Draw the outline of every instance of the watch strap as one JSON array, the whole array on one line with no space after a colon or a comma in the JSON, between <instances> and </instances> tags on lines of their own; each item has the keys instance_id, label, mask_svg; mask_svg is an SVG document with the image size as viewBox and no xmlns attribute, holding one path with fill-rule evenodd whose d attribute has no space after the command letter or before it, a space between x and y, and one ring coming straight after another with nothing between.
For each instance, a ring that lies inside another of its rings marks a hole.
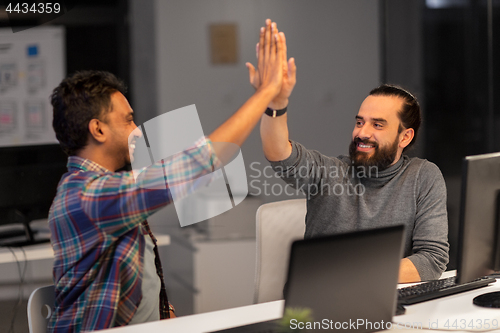
<instances>
[{"instance_id":1,"label":"watch strap","mask_svg":"<svg viewBox=\"0 0 500 333\"><path fill-rule=\"evenodd\" d=\"M281 116L287 112L287 107L284 108L279 110L274 110L268 107L265 112L266 114L267 115L274 118L277 117Z\"/></svg>"}]
</instances>

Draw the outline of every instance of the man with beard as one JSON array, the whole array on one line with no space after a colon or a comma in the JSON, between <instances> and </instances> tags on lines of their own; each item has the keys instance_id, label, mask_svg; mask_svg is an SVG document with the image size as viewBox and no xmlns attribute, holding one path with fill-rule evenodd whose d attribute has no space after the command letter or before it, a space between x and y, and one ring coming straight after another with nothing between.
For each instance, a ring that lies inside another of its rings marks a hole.
<instances>
[{"instance_id":1,"label":"man with beard","mask_svg":"<svg viewBox=\"0 0 500 333\"><path fill-rule=\"evenodd\" d=\"M265 155L275 170L292 187L299 188L307 195L306 238L338 233L402 224L406 225L404 257L401 261L399 279L400 283L438 279L448 263L446 192L445 182L437 165L423 159L411 158L403 154L415 141L421 122L421 114L418 102L410 93L399 87L388 85L383 85L372 90L363 102L355 119L355 124L349 149L350 156L328 157L316 151L309 150L297 142L289 141L286 109L288 98L274 99L261 119L261 134ZM255 85L253 66L247 65L250 70L250 82ZM288 88L288 97L294 85Z\"/></svg>"}]
</instances>

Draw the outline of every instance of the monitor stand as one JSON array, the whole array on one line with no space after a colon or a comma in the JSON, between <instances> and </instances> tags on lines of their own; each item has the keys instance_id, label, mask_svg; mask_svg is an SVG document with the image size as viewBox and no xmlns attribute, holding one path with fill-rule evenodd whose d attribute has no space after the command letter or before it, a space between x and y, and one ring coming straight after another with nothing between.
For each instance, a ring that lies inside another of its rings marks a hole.
<instances>
[{"instance_id":1,"label":"monitor stand","mask_svg":"<svg viewBox=\"0 0 500 333\"><path fill-rule=\"evenodd\" d=\"M495 220L496 231L495 250L493 268L496 272L500 270L500 191L497 191L497 198L496 222ZM500 292L488 292L475 297L473 300L473 304L483 307L494 308L500 308ZM497 276L492 276L498 278L498 274Z\"/></svg>"}]
</instances>

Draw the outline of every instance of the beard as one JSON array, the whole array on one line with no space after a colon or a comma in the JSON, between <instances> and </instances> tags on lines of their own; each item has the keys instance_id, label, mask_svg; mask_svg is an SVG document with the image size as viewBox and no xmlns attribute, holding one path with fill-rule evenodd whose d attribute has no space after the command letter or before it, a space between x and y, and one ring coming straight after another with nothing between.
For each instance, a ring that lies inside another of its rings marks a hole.
<instances>
[{"instance_id":1,"label":"beard","mask_svg":"<svg viewBox=\"0 0 500 333\"><path fill-rule=\"evenodd\" d=\"M377 167L379 171L386 169L393 163L396 157L398 149L399 141L399 136L396 136L395 141L387 146L379 147L378 143L367 140L363 140L357 137L350 143L349 150L350 157L352 162L353 166L358 167ZM370 158L366 152L357 151L357 147L358 143L364 143L362 144L372 145L374 148L374 153Z\"/></svg>"},{"instance_id":2,"label":"beard","mask_svg":"<svg viewBox=\"0 0 500 333\"><path fill-rule=\"evenodd\" d=\"M108 155L113 157L113 159L116 164L118 168L117 170L111 170L114 171L121 171L125 170L126 166L131 164L131 160L129 152L129 147L127 143L119 142L115 141L113 146L110 147L107 153Z\"/></svg>"}]
</instances>

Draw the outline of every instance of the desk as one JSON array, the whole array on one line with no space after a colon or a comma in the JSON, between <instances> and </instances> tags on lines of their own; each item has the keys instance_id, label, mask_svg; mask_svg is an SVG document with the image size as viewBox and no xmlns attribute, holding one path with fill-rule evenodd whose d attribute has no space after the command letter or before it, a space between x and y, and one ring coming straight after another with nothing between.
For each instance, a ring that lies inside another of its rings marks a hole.
<instances>
[{"instance_id":1,"label":"desk","mask_svg":"<svg viewBox=\"0 0 500 333\"><path fill-rule=\"evenodd\" d=\"M119 333L135 333L139 332L160 333L195 333L208 332L270 320L277 319L282 316L284 304L283 300L257 304L217 311L180 317L172 319L109 329L100 332Z\"/></svg>"},{"instance_id":2,"label":"desk","mask_svg":"<svg viewBox=\"0 0 500 333\"><path fill-rule=\"evenodd\" d=\"M40 244L25 246L21 248L15 247L11 247L14 253L13 253L7 248L0 248L0 264L5 263L9 263L16 262L16 257L17 255L17 260L21 262L45 259L50 259L54 257L53 251L50 243L43 243L45 244ZM157 239L157 246L165 246L170 244L170 235L154 235Z\"/></svg>"},{"instance_id":3,"label":"desk","mask_svg":"<svg viewBox=\"0 0 500 333\"><path fill-rule=\"evenodd\" d=\"M431 324L433 328L439 328L443 331L447 331L444 326L447 320L451 329L453 322L457 320L458 329L453 332L461 332L472 331L472 329L460 330L460 320L465 319L468 324L472 319L477 327L480 320L484 325L485 320L489 318L490 326L493 319L498 320L498 328L495 332L500 332L500 309L490 309L473 306L472 299L477 295L492 291L500 291L500 280L487 287L405 307L407 311L405 315L393 317L393 322L403 324L399 329L395 323L392 329L384 332L420 332ZM151 333L167 332L171 333L180 332L198 333L224 329L268 320L279 319L283 312L284 300L258 304L218 311L181 317L173 319L117 328L106 330L112 333L132 333L145 331ZM487 331L476 327L474 331ZM403 328L406 323L407 328ZM421 323L420 327L417 323Z\"/></svg>"},{"instance_id":4,"label":"desk","mask_svg":"<svg viewBox=\"0 0 500 333\"><path fill-rule=\"evenodd\" d=\"M22 271L26 270L24 277L25 284L22 290L22 297L26 299L34 289L53 283L52 274L52 263L54 256L50 242L49 243L25 246L21 248L17 247L11 247L12 253L7 247L0 247L0 265L2 272L0 275L0 301L13 300L19 298L19 284L21 279L19 269ZM163 246L170 244L170 235L157 235L158 245Z\"/></svg>"},{"instance_id":5,"label":"desk","mask_svg":"<svg viewBox=\"0 0 500 333\"><path fill-rule=\"evenodd\" d=\"M457 294L442 298L409 306L407 306L405 315L397 316L393 318L393 322L408 323L421 322L423 328L429 328L446 330L446 324L450 330L455 322L455 327L459 328L469 325L473 319L473 326L461 330L463 331L485 331L489 329L479 328L479 324L484 327L485 320L489 320L490 326L493 319L497 321L496 330L500 332L500 309L495 309L485 308L473 305L472 301L475 296L485 293L495 291L500 291L500 280L497 279L497 282L489 286L466 292Z\"/></svg>"}]
</instances>

